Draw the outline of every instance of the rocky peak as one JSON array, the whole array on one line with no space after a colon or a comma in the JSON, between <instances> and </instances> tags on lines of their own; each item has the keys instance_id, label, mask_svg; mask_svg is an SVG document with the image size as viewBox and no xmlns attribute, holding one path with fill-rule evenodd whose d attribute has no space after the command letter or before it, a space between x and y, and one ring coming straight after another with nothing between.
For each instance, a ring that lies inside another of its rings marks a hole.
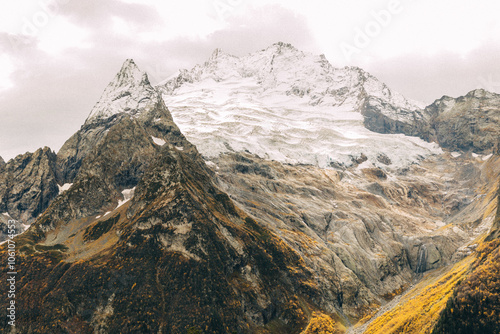
<instances>
[{"instance_id":1,"label":"rocky peak","mask_svg":"<svg viewBox=\"0 0 500 334\"><path fill-rule=\"evenodd\" d=\"M219 56L224 54L223 50L220 48L216 48L213 52L210 58L209 57L209 62L212 61L216 61L219 57Z\"/></svg>"},{"instance_id":2,"label":"rocky peak","mask_svg":"<svg viewBox=\"0 0 500 334\"><path fill-rule=\"evenodd\" d=\"M99 100L92 110L86 121L86 124L99 120L105 119L120 113L126 113L134 115L141 111L149 110L155 106L158 102L158 98L157 93L150 83L147 74L139 69L132 59L127 59L124 63L121 69L107 87Z\"/></svg>"},{"instance_id":3,"label":"rocky peak","mask_svg":"<svg viewBox=\"0 0 500 334\"><path fill-rule=\"evenodd\" d=\"M0 156L0 167L4 166L6 164L3 158Z\"/></svg>"},{"instance_id":4,"label":"rocky peak","mask_svg":"<svg viewBox=\"0 0 500 334\"><path fill-rule=\"evenodd\" d=\"M272 52L276 54L280 54L285 51L294 52L301 52L291 44L290 43L278 42L276 43L275 43L266 49L265 49L262 51Z\"/></svg>"},{"instance_id":5,"label":"rocky peak","mask_svg":"<svg viewBox=\"0 0 500 334\"><path fill-rule=\"evenodd\" d=\"M463 96L457 98L453 98L446 96L436 101L432 104L425 108L425 113L431 116L429 121L431 129L427 137L438 142L441 146L454 150L459 150L466 151L471 150L477 153L495 153L499 143L500 131L500 95L489 92L483 89L476 89Z\"/></svg>"},{"instance_id":6,"label":"rocky peak","mask_svg":"<svg viewBox=\"0 0 500 334\"><path fill-rule=\"evenodd\" d=\"M484 89L480 88L471 91L464 96L467 97L471 97L482 98L486 96L488 96L497 95L495 94L487 91Z\"/></svg>"},{"instance_id":7,"label":"rocky peak","mask_svg":"<svg viewBox=\"0 0 500 334\"><path fill-rule=\"evenodd\" d=\"M120 137L116 132L125 131L122 135L124 142L115 144L120 146L121 153L126 152L130 149L129 164L121 164L125 168L124 175L130 173L117 183L118 184L123 181L127 184L136 179L143 169L147 154L140 158L140 152L151 152L151 147L155 145L152 138L163 141L177 141L180 133L162 99L157 92L151 85L145 72L140 71L132 59L125 61L121 69L105 90L101 98L94 107L87 120L78 132L68 139L57 154L58 178L62 183L73 183L86 157L102 145L108 145L114 140L105 138L111 135ZM116 169L113 173L119 173Z\"/></svg>"}]
</instances>

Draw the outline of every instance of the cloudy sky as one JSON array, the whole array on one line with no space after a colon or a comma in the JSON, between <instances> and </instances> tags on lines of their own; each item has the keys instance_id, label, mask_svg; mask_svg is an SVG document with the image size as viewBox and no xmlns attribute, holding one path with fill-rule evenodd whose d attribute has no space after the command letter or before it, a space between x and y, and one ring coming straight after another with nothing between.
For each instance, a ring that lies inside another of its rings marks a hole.
<instances>
[{"instance_id":1,"label":"cloudy sky","mask_svg":"<svg viewBox=\"0 0 500 334\"><path fill-rule=\"evenodd\" d=\"M334 66L356 65L363 68L409 98L429 103L445 94L456 97L480 87L500 93L500 24L498 18L500 6L496 0L469 1L463 0L312 0L305 1L285 0L187 0L180 1L134 0L28 0L18 1L0 0L0 154L5 160L46 145L57 151L66 139L79 129L102 92L126 58L133 58L142 70L147 71L153 84L165 79L180 68L190 68L205 61L216 47L235 55L242 55L265 48L278 41L287 42L304 51L325 55Z\"/></svg>"}]
</instances>

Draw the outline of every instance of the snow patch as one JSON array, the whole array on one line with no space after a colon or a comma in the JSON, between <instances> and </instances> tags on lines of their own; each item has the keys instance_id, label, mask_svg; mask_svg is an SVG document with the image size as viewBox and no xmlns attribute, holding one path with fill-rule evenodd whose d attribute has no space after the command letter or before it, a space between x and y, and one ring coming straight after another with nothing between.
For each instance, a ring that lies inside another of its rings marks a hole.
<instances>
[{"instance_id":1,"label":"snow patch","mask_svg":"<svg viewBox=\"0 0 500 334\"><path fill-rule=\"evenodd\" d=\"M116 208L116 209L118 208L130 200L133 196L135 191L135 186L134 188L122 190L122 194L124 198L123 200L119 200L118 205Z\"/></svg>"},{"instance_id":2,"label":"snow patch","mask_svg":"<svg viewBox=\"0 0 500 334\"><path fill-rule=\"evenodd\" d=\"M153 141L156 145L163 146L166 142L166 141L160 138L159 138L152 136L151 137Z\"/></svg>"},{"instance_id":3,"label":"snow patch","mask_svg":"<svg viewBox=\"0 0 500 334\"><path fill-rule=\"evenodd\" d=\"M486 161L490 159L493 155L494 154L488 154L490 155L483 156L482 159L484 161Z\"/></svg>"},{"instance_id":4,"label":"snow patch","mask_svg":"<svg viewBox=\"0 0 500 334\"><path fill-rule=\"evenodd\" d=\"M180 151L183 151L185 149L183 147L177 146L175 148Z\"/></svg>"},{"instance_id":5,"label":"snow patch","mask_svg":"<svg viewBox=\"0 0 500 334\"><path fill-rule=\"evenodd\" d=\"M457 158L462 155L460 152L451 152L452 157Z\"/></svg>"},{"instance_id":6,"label":"snow patch","mask_svg":"<svg viewBox=\"0 0 500 334\"><path fill-rule=\"evenodd\" d=\"M205 161L206 165L213 168L217 168L218 170L218 167L214 162L210 161Z\"/></svg>"},{"instance_id":7,"label":"snow patch","mask_svg":"<svg viewBox=\"0 0 500 334\"><path fill-rule=\"evenodd\" d=\"M99 215L94 218L97 219L101 218L101 215Z\"/></svg>"},{"instance_id":8,"label":"snow patch","mask_svg":"<svg viewBox=\"0 0 500 334\"><path fill-rule=\"evenodd\" d=\"M110 213L112 212L110 211L106 212L103 216L103 217L109 214Z\"/></svg>"},{"instance_id":9,"label":"snow patch","mask_svg":"<svg viewBox=\"0 0 500 334\"><path fill-rule=\"evenodd\" d=\"M73 184L74 183L67 183L61 186L58 185L59 190L59 194L60 194L65 191L70 189Z\"/></svg>"}]
</instances>

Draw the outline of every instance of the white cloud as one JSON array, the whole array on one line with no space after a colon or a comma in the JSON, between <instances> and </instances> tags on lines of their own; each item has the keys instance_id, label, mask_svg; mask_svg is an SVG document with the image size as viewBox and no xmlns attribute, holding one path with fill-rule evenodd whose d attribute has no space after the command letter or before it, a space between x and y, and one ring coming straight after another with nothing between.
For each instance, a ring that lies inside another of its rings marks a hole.
<instances>
[{"instance_id":1,"label":"white cloud","mask_svg":"<svg viewBox=\"0 0 500 334\"><path fill-rule=\"evenodd\" d=\"M218 22L216 18L211 12L214 11L214 5L221 2L236 1L238 0L215 0L167 1L143 0L124 0L124 3L146 5L152 7L163 20L163 24L157 27L153 30L140 32L141 37L150 41L164 41L181 36L192 37L204 37L223 27L222 22Z\"/></svg>"},{"instance_id":2,"label":"white cloud","mask_svg":"<svg viewBox=\"0 0 500 334\"><path fill-rule=\"evenodd\" d=\"M10 78L11 74L15 71L15 67L9 56L5 55L0 55L0 91L8 88L12 87L13 84Z\"/></svg>"},{"instance_id":3,"label":"white cloud","mask_svg":"<svg viewBox=\"0 0 500 334\"><path fill-rule=\"evenodd\" d=\"M37 0L28 0L24 1L3 1L1 5L0 16L0 31L14 33L21 33L22 26L26 20L30 21L35 11L40 10L39 1Z\"/></svg>"},{"instance_id":4,"label":"white cloud","mask_svg":"<svg viewBox=\"0 0 500 334\"><path fill-rule=\"evenodd\" d=\"M63 17L56 17L50 25L40 33L38 46L41 50L52 55L57 55L69 48L90 48L91 44L88 40L88 33L83 29L73 24Z\"/></svg>"}]
</instances>

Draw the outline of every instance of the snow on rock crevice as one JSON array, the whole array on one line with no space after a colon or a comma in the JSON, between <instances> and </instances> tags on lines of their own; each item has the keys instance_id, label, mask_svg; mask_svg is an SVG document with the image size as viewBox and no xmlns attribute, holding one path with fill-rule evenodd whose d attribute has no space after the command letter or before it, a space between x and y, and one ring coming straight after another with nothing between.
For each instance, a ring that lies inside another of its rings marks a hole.
<instances>
[{"instance_id":1,"label":"snow on rock crevice","mask_svg":"<svg viewBox=\"0 0 500 334\"><path fill-rule=\"evenodd\" d=\"M151 137L153 141L156 145L163 146L166 142L166 141L160 138L158 138L153 136Z\"/></svg>"},{"instance_id":2,"label":"snow on rock crevice","mask_svg":"<svg viewBox=\"0 0 500 334\"><path fill-rule=\"evenodd\" d=\"M59 194L60 194L65 191L70 189L73 184L74 183L67 183L63 185L62 186L58 185L59 190Z\"/></svg>"},{"instance_id":3,"label":"snow on rock crevice","mask_svg":"<svg viewBox=\"0 0 500 334\"><path fill-rule=\"evenodd\" d=\"M116 208L118 208L120 207L127 202L134 196L135 188L136 187L129 189L122 190L123 200L119 200L118 204Z\"/></svg>"}]
</instances>

